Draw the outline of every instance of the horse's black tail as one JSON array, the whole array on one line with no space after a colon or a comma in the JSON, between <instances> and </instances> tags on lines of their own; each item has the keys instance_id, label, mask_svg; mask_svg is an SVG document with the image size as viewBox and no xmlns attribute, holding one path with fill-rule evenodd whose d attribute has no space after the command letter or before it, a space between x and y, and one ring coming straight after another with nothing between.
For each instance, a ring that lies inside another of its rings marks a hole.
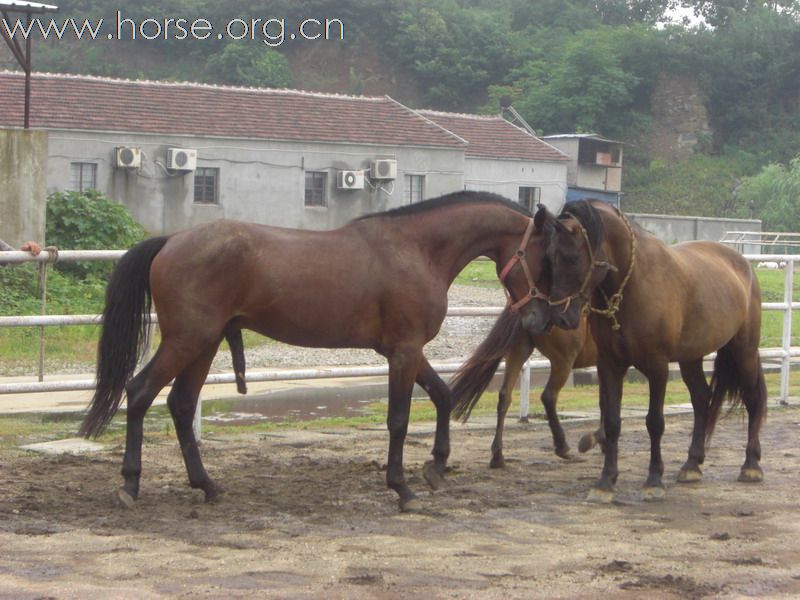
<instances>
[{"instance_id":1,"label":"horse's black tail","mask_svg":"<svg viewBox=\"0 0 800 600\"><path fill-rule=\"evenodd\" d=\"M452 418L466 422L479 399L490 383L501 361L513 345L521 329L520 313L506 309L498 318L488 336L479 346L472 355L459 369L449 384L454 404L451 413Z\"/></svg>"},{"instance_id":2,"label":"horse's black tail","mask_svg":"<svg viewBox=\"0 0 800 600\"><path fill-rule=\"evenodd\" d=\"M223 333L230 349L237 387L237 391L241 394L246 394L247 390L245 376L245 361L243 339L241 329L229 325L224 329Z\"/></svg>"},{"instance_id":3,"label":"horse's black tail","mask_svg":"<svg viewBox=\"0 0 800 600\"><path fill-rule=\"evenodd\" d=\"M730 411L745 402L751 402L754 406L748 406L748 411L755 411L755 417L750 424L757 429L766 417L767 407L767 390L761 361L757 359L757 369L755 389L749 392L744 386L741 376L740 369L736 362L731 348L727 345L718 350L714 363L714 369L711 380L711 399L706 424L706 441L710 440L721 411L722 406L726 400L730 403Z\"/></svg>"},{"instance_id":4,"label":"horse's black tail","mask_svg":"<svg viewBox=\"0 0 800 600\"><path fill-rule=\"evenodd\" d=\"M119 408L126 383L132 375L149 342L150 311L151 303L149 274L152 261L165 244L169 237L163 236L148 239L131 248L119 261L111 275L106 291L106 302L102 317L101 335L98 348L95 392L79 432L84 437L95 436L102 432Z\"/></svg>"}]
</instances>

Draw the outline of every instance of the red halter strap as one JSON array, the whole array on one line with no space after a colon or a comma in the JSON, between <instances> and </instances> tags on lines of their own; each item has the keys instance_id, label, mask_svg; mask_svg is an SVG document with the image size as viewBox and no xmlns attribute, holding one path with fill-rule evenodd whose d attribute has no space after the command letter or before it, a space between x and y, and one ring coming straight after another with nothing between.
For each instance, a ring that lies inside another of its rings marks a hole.
<instances>
[{"instance_id":1,"label":"red halter strap","mask_svg":"<svg viewBox=\"0 0 800 600\"><path fill-rule=\"evenodd\" d=\"M517 312L522 307L535 298L539 298L548 302L549 298L538 290L535 285L528 266L524 259L527 253L527 247L534 228L534 219L531 217L520 245L516 252L508 261L500 273L499 278L504 287L504 291L507 299L507 308L513 312ZM518 262L521 265L529 287L528 293L516 302L513 302L509 291L504 282L512 269Z\"/></svg>"}]
</instances>

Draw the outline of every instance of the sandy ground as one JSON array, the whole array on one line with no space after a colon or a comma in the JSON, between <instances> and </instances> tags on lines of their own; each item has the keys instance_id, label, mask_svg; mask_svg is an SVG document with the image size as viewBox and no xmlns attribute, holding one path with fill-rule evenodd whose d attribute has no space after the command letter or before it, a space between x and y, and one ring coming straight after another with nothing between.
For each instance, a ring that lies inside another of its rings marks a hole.
<instances>
[{"instance_id":1,"label":"sandy ground","mask_svg":"<svg viewBox=\"0 0 800 600\"><path fill-rule=\"evenodd\" d=\"M411 484L425 502L422 513L399 514L394 493L384 487L387 434L383 428L287 431L241 439L204 439L203 454L209 471L227 491L220 503L204 504L199 493L189 489L177 445L167 440L145 443L141 499L132 511L115 507L111 494L120 482L121 447L75 456L43 456L16 449L0 451L0 597L5 598L486 598L727 598L800 597L800 408L772 409L763 432L765 482L758 484L736 483L746 432L737 414L720 422L704 468L705 480L684 486L673 482L686 453L691 416L668 416L664 447L668 493L661 503L643 503L639 493L647 465L649 444L641 418L624 421L617 500L610 505L587 504L584 496L600 470L601 455L597 450L580 460L564 462L553 454L546 424L508 422L506 444L507 469L487 468L492 430L489 419L453 427L452 469L446 490L429 493L419 473L432 445L431 425L414 425L406 445L406 466ZM573 448L580 434L594 427L594 422L566 423Z\"/></svg>"}]
</instances>

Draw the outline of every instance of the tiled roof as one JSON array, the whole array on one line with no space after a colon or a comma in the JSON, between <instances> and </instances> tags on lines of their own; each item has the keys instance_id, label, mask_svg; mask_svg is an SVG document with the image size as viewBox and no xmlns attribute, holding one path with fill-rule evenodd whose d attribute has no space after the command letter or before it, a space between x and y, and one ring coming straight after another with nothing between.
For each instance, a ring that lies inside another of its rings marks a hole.
<instances>
[{"instance_id":1,"label":"tiled roof","mask_svg":"<svg viewBox=\"0 0 800 600\"><path fill-rule=\"evenodd\" d=\"M560 151L528 132L510 123L499 116L484 116L442 112L427 110L418 110L417 112L466 140L468 145L465 149L466 156L480 158L498 158L543 161L565 161L569 158Z\"/></svg>"},{"instance_id":2,"label":"tiled roof","mask_svg":"<svg viewBox=\"0 0 800 600\"><path fill-rule=\"evenodd\" d=\"M218 86L202 84L138 81L75 75L34 73L31 84L31 128L69 129L245 138L457 148L465 147L465 142L455 135L388 97L362 97L296 91ZM22 126L24 111L24 76L18 72L0 71L0 126Z\"/></svg>"}]
</instances>

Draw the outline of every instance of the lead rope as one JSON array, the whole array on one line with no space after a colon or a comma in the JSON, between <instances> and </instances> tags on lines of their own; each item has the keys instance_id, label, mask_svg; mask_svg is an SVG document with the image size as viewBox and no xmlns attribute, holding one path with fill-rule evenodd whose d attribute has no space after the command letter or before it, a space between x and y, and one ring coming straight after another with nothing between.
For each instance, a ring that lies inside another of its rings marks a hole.
<instances>
[{"instance_id":1,"label":"lead rope","mask_svg":"<svg viewBox=\"0 0 800 600\"><path fill-rule=\"evenodd\" d=\"M616 314L619 310L623 297L623 292L630 279L633 272L636 260L636 239L632 227L624 214L615 207L619 215L627 227L631 241L630 252L631 257L629 267L625 276L618 290L609 298L604 291L600 289L606 303L606 309L601 309L591 306L591 303L586 303L590 312L609 318L612 322L612 330L618 331L621 326L617 319Z\"/></svg>"}]
</instances>

